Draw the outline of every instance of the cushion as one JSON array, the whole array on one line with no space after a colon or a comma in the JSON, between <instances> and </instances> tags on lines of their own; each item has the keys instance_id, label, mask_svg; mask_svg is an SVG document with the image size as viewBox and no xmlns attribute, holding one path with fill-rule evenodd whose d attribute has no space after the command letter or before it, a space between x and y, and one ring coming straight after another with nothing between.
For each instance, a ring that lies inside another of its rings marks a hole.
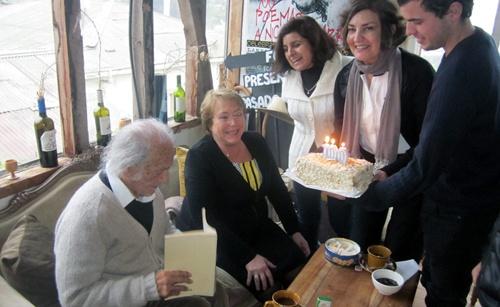
<instances>
[{"instance_id":1,"label":"cushion","mask_svg":"<svg viewBox=\"0 0 500 307\"><path fill-rule=\"evenodd\" d=\"M178 163L179 181L179 194L182 198L186 196L185 180L184 174L185 164L186 157L188 152L188 148L182 147L176 147L176 155Z\"/></svg>"},{"instance_id":2,"label":"cushion","mask_svg":"<svg viewBox=\"0 0 500 307\"><path fill-rule=\"evenodd\" d=\"M53 250L54 244L54 234L45 226L40 223L34 215L28 215L22 217L14 226L2 248L0 255L0 267L2 274L10 285L14 288L33 304L37 306L59 306L55 278L55 259Z\"/></svg>"}]
</instances>

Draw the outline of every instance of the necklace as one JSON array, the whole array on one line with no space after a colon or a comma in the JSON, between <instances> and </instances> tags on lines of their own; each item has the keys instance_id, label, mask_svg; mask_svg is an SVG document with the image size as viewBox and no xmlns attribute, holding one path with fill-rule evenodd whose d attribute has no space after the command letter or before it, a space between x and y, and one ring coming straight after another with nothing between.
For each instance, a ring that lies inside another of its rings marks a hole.
<instances>
[{"instance_id":1,"label":"necklace","mask_svg":"<svg viewBox=\"0 0 500 307\"><path fill-rule=\"evenodd\" d=\"M317 83L316 83L309 89L308 89L304 87L305 92L307 96L311 96L309 95L315 90Z\"/></svg>"},{"instance_id":2,"label":"necklace","mask_svg":"<svg viewBox=\"0 0 500 307\"><path fill-rule=\"evenodd\" d=\"M239 146L235 148L232 153L228 152L230 151L228 150L223 151L223 152L227 158L231 160L231 158L234 159L238 157L241 151L241 147Z\"/></svg>"}]
</instances>

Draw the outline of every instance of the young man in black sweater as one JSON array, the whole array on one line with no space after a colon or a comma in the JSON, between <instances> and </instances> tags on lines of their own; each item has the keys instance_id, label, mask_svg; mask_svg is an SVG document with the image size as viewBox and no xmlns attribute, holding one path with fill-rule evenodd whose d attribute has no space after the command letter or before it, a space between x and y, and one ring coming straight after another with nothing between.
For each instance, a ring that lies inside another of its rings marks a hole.
<instances>
[{"instance_id":1,"label":"young man in black sweater","mask_svg":"<svg viewBox=\"0 0 500 307\"><path fill-rule=\"evenodd\" d=\"M426 306L464 306L471 282L470 271L481 258L482 249L487 242L489 232L500 210L500 135L498 117L500 102L500 61L498 51L492 38L481 29L473 26L469 20L474 0L398 0L402 16L407 20L407 34L415 37L424 50L443 48L445 52L434 80L427 107L419 142L412 160L407 166L383 181L374 182L361 198L361 203L369 210L381 210L417 193L424 192L422 215L424 238L424 257L422 281L427 291Z\"/></svg>"}]
</instances>

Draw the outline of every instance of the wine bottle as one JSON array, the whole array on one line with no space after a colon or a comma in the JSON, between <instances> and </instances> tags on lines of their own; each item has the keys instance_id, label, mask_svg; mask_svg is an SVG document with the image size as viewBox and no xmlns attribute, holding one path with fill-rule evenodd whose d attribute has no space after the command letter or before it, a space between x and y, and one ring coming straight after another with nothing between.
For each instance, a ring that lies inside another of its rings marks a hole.
<instances>
[{"instance_id":1,"label":"wine bottle","mask_svg":"<svg viewBox=\"0 0 500 307\"><path fill-rule=\"evenodd\" d=\"M185 120L186 111L185 92L181 85L181 76L177 74L177 86L174 92L174 121L177 122L184 122Z\"/></svg>"},{"instance_id":2,"label":"wine bottle","mask_svg":"<svg viewBox=\"0 0 500 307\"><path fill-rule=\"evenodd\" d=\"M159 120L163 122L163 123L167 123L168 121L168 111L167 100L168 94L166 93L164 93L162 99L161 106L159 114Z\"/></svg>"},{"instance_id":3,"label":"wine bottle","mask_svg":"<svg viewBox=\"0 0 500 307\"><path fill-rule=\"evenodd\" d=\"M109 109L104 106L103 99L103 94L101 89L98 89L97 92L98 101L98 105L94 111L94 116L96 127L97 144L103 146L107 145L111 139L111 129L110 122Z\"/></svg>"},{"instance_id":4,"label":"wine bottle","mask_svg":"<svg viewBox=\"0 0 500 307\"><path fill-rule=\"evenodd\" d=\"M38 97L38 106L39 118L36 119L34 124L37 146L40 163L42 167L54 167L58 166L58 162L56 140L56 131L54 127L54 123L52 119L47 116L44 97L42 92L39 92Z\"/></svg>"}]
</instances>

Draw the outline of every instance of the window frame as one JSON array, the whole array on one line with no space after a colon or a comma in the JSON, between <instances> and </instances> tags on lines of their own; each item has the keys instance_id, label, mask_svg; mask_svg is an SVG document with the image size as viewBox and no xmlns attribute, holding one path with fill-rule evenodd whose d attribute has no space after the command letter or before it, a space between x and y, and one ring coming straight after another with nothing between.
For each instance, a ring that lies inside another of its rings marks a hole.
<instances>
[{"instance_id":1,"label":"window frame","mask_svg":"<svg viewBox=\"0 0 500 307\"><path fill-rule=\"evenodd\" d=\"M40 184L59 168L67 163L72 158L88 150L92 150L94 144L90 144L89 139L87 115L85 73L84 69L83 42L80 26L81 8L79 1L52 0L54 42L55 46L56 66L63 145L63 152L59 159L59 167L51 168L41 168L37 163L29 163L20 171L21 179L14 182L8 179L9 175L4 171L0 179L0 199L10 196L23 190ZM206 0L186 0L179 6L186 39L187 66L198 69L186 69L186 85L187 97L188 106L187 110L188 114L186 123L175 123L169 120L168 124L176 134L184 129L200 126L199 113L199 108L205 92L212 87L212 79L209 61L199 59L201 52L207 52L206 47L205 22L207 16L199 17L206 13ZM139 66L147 65L152 61L154 50L142 42L153 43L153 21L152 10L153 0L131 0L131 5L136 11L137 22L131 31L136 31L142 50L138 49ZM141 85L145 90L142 97L148 97L147 92L153 91L154 65L151 66L146 77L144 70L139 69L137 78L141 79ZM151 99L142 98L142 103L137 104L137 93L134 99L134 105L143 105L142 117L150 117L147 111L152 109L146 103L151 103ZM198 30L203 29L203 36L192 30L194 28ZM133 118L139 118L135 109Z\"/></svg>"}]
</instances>

